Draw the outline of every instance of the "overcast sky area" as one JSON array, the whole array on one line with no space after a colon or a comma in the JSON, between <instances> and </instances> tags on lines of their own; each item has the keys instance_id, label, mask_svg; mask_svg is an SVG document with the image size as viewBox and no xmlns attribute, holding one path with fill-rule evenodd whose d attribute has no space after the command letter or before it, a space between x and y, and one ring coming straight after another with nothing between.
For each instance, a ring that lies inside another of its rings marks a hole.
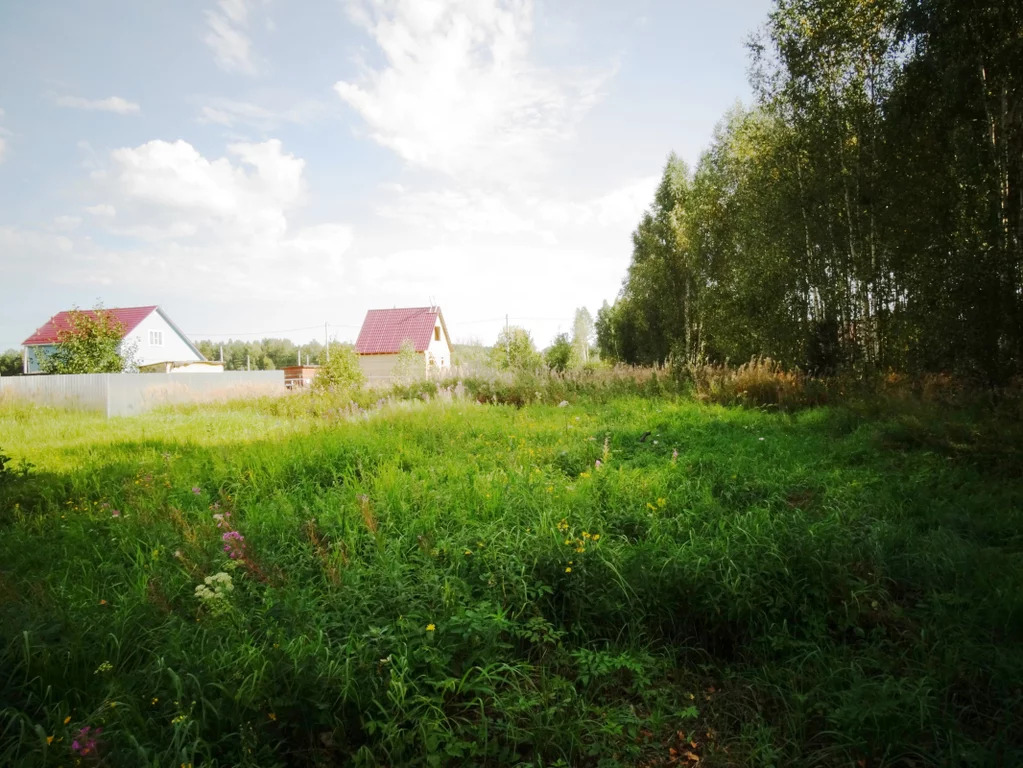
<instances>
[{"instance_id":1,"label":"overcast sky area","mask_svg":"<svg viewBox=\"0 0 1023 768\"><path fill-rule=\"evenodd\" d=\"M353 341L367 309L439 304L454 340L493 343L505 319L527 328L542 349L558 331L570 331L575 308L613 301L630 260L632 233L672 149L694 165L726 109L750 101L745 40L767 18L768 0L609 1L579 0L388 0L300 2L277 0L113 0L98 2L0 2L0 350L17 346L55 312L72 307L158 305L192 338L323 338L325 321L333 338Z\"/></svg>"}]
</instances>

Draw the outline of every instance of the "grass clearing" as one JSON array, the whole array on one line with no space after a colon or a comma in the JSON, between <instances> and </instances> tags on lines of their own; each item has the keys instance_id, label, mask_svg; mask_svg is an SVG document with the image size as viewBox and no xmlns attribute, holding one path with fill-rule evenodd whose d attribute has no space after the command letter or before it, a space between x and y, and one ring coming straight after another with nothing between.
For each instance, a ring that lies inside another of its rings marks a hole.
<instances>
[{"instance_id":1,"label":"grass clearing","mask_svg":"<svg viewBox=\"0 0 1023 768\"><path fill-rule=\"evenodd\" d=\"M0 449L11 458L0 484L0 764L16 766L91 764L137 766L488 765L1009 765L1023 763L1023 543L1019 424L908 406L892 416L845 408L818 408L787 414L703 404L679 396L618 394L555 405L494 406L463 400L391 403L363 413L332 414L265 401L187 408L115 420L0 403Z\"/></svg>"}]
</instances>

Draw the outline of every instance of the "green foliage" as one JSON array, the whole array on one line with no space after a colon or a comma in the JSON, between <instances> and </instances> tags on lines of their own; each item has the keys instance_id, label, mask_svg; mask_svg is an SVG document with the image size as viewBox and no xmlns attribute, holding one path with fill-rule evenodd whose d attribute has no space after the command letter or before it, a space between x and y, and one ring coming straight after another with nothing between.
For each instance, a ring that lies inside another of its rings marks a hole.
<instances>
[{"instance_id":1,"label":"green foliage","mask_svg":"<svg viewBox=\"0 0 1023 768\"><path fill-rule=\"evenodd\" d=\"M332 344L329 350L329 358L321 365L314 378L312 385L314 392L325 392L344 397L349 397L360 390L365 383L366 378L359 363L359 356L351 346Z\"/></svg>"},{"instance_id":2,"label":"green foliage","mask_svg":"<svg viewBox=\"0 0 1023 768\"><path fill-rule=\"evenodd\" d=\"M1022 504L1020 403L969 412L911 402L869 410L818 407L788 415L626 393L650 386L651 375L547 376L542 400L516 409L453 399L381 405L370 419L276 410L323 399L307 395L180 409L117 420L2 403L0 421L6 452L33 461L39 470L0 490L0 764L21 768L74 763L69 745L83 727L100 728L98 760L111 765L373 765L382 754L390 765L655 765L690 751L708 765L882 765L903 754L924 765L1017 765L1023 761L1018 684L1023 677L1023 568L1018 557L1018 511ZM566 387L571 405L559 409L557 385Z\"/></svg>"},{"instance_id":3,"label":"green foliage","mask_svg":"<svg viewBox=\"0 0 1023 768\"><path fill-rule=\"evenodd\" d=\"M223 347L225 370L246 370L247 360L250 369L274 370L297 364L300 352L303 364L318 364L322 362L324 347L322 343L314 340L300 346L287 339L266 338L256 341L229 340L225 342L216 342L209 340L202 340L195 342L197 347L208 360L215 361L220 360L220 352Z\"/></svg>"},{"instance_id":4,"label":"green foliage","mask_svg":"<svg viewBox=\"0 0 1023 768\"><path fill-rule=\"evenodd\" d=\"M15 349L10 349L0 354L0 376L11 376L23 374L23 366L22 353Z\"/></svg>"},{"instance_id":5,"label":"green foliage","mask_svg":"<svg viewBox=\"0 0 1023 768\"><path fill-rule=\"evenodd\" d=\"M424 358L417 353L411 340L406 339L401 342L392 375L401 383L407 383L414 378L420 378L425 374L424 367Z\"/></svg>"},{"instance_id":6,"label":"green foliage","mask_svg":"<svg viewBox=\"0 0 1023 768\"><path fill-rule=\"evenodd\" d=\"M515 326L511 326L501 331L495 344L490 352L491 364L499 370L516 370L525 371L537 369L542 364L543 359L535 347L530 333L525 329Z\"/></svg>"},{"instance_id":7,"label":"green foliage","mask_svg":"<svg viewBox=\"0 0 1023 768\"><path fill-rule=\"evenodd\" d=\"M569 366L573 359L574 349L572 342L570 342L567 334L562 333L557 335L551 345L544 353L544 357L547 367L553 371L560 372L564 372Z\"/></svg>"},{"instance_id":8,"label":"green foliage","mask_svg":"<svg viewBox=\"0 0 1023 768\"><path fill-rule=\"evenodd\" d=\"M579 364L584 365L590 361L590 354L594 333L594 322L591 315L586 307L576 308L573 324L573 330L571 343L574 355Z\"/></svg>"},{"instance_id":9,"label":"green foliage","mask_svg":"<svg viewBox=\"0 0 1023 768\"><path fill-rule=\"evenodd\" d=\"M1023 43L1020 5L1003 0L994 3L816 0L777 0L761 35L751 44L756 106L727 113L693 174L671 155L652 204L634 231L632 262L617 302L597 315L598 348L612 359L629 362L721 363L766 356L814 374L866 375L898 370L913 373L950 371L1001 384L1023 371L1023 162Z\"/></svg>"},{"instance_id":10,"label":"green foliage","mask_svg":"<svg viewBox=\"0 0 1023 768\"><path fill-rule=\"evenodd\" d=\"M98 305L92 310L72 309L68 315L68 327L58 331L56 348L40 360L40 368L44 373L55 374L115 373L135 369L135 349L131 344L123 341L125 328L113 313Z\"/></svg>"}]
</instances>

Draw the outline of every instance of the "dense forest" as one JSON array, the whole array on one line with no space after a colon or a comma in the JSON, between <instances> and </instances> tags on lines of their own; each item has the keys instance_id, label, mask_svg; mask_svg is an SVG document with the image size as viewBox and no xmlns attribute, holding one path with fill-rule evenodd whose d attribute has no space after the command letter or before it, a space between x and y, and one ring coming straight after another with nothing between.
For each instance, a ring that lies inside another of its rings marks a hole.
<instances>
[{"instance_id":1,"label":"dense forest","mask_svg":"<svg viewBox=\"0 0 1023 768\"><path fill-rule=\"evenodd\" d=\"M634 232L632 261L617 300L601 309L596 323L601 357L633 363L742 361L761 355L817 374L948 371L996 384L1023 371L1023 4L1009 0L778 0L760 34L750 42L751 78L757 96L752 108L736 108L723 118L709 147L693 170L672 154L652 204Z\"/></svg>"}]
</instances>

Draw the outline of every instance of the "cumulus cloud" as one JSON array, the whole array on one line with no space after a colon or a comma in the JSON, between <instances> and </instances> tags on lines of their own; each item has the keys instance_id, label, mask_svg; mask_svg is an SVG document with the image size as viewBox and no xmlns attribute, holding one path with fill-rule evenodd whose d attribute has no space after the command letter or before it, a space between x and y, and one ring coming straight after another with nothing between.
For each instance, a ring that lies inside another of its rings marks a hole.
<instances>
[{"instance_id":1,"label":"cumulus cloud","mask_svg":"<svg viewBox=\"0 0 1023 768\"><path fill-rule=\"evenodd\" d=\"M207 29L204 40L212 51L216 62L225 71L253 75L257 70L253 55L251 38L245 32L248 21L248 7L245 0L219 0L215 10L207 10L205 14Z\"/></svg>"},{"instance_id":2,"label":"cumulus cloud","mask_svg":"<svg viewBox=\"0 0 1023 768\"><path fill-rule=\"evenodd\" d=\"M238 143L227 146L229 157L208 160L187 142L155 140L134 148L120 148L111 153L109 167L94 174L94 179L115 198L113 204L132 225L124 233L149 239L191 237L213 233L250 238L256 236L281 236L287 228L287 212L302 203L304 161L284 152L280 141L275 139L260 143Z\"/></svg>"},{"instance_id":3,"label":"cumulus cloud","mask_svg":"<svg viewBox=\"0 0 1023 768\"><path fill-rule=\"evenodd\" d=\"M262 142L229 144L224 157L207 158L186 141L153 141L112 151L103 169L93 173L94 193L104 201L84 208L92 216L91 225L103 229L116 245L106 248L89 247L90 267L79 279L101 282L113 275L127 284L172 286L180 288L200 284L209 292L227 295L280 296L330 292L344 271L344 256L354 240L350 226L334 221L296 228L290 220L305 202L304 161L285 151L279 139Z\"/></svg>"},{"instance_id":4,"label":"cumulus cloud","mask_svg":"<svg viewBox=\"0 0 1023 768\"><path fill-rule=\"evenodd\" d=\"M139 104L114 95L103 99L91 99L75 96L60 96L55 99L55 103L62 107L94 111L104 111L122 115L137 114L142 110Z\"/></svg>"},{"instance_id":5,"label":"cumulus cloud","mask_svg":"<svg viewBox=\"0 0 1023 768\"><path fill-rule=\"evenodd\" d=\"M532 3L515 0L455 0L441 3L424 0L374 0L371 5L352 5L352 17L366 29L383 54L386 64L378 69L366 67L359 81L341 80L333 86L339 97L361 115L375 141L394 151L412 165L449 173L495 178L542 164L542 151L554 142L570 137L583 114L596 101L606 73L561 72L535 65L529 58L529 45L532 32Z\"/></svg>"}]
</instances>

